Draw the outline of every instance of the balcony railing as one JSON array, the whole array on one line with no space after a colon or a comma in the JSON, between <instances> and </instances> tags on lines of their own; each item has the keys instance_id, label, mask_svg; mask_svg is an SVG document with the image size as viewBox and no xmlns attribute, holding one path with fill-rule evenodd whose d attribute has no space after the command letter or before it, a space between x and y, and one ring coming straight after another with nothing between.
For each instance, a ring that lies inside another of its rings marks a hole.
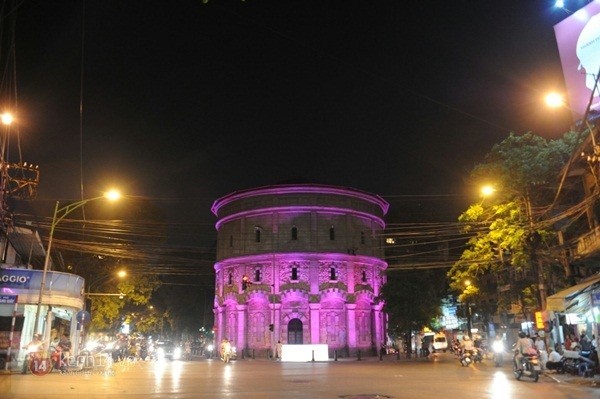
<instances>
[{"instance_id":1,"label":"balcony railing","mask_svg":"<svg viewBox=\"0 0 600 399\"><path fill-rule=\"evenodd\" d=\"M579 237L577 240L576 246L573 248L572 257L575 258L580 258L600 251L600 227L596 227L595 229Z\"/></svg>"}]
</instances>

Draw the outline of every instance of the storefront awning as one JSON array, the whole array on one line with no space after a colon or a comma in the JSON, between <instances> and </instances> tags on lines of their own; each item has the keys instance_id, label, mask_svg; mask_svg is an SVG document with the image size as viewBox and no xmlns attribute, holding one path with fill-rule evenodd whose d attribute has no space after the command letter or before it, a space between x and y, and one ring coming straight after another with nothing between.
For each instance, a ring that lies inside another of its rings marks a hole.
<instances>
[{"instance_id":1,"label":"storefront awning","mask_svg":"<svg viewBox=\"0 0 600 399\"><path fill-rule=\"evenodd\" d=\"M551 296L547 297L547 301L546 310L556 311L563 312L567 311L570 303L573 298L574 297L588 288L600 282L600 275L596 275L592 277L585 280L574 286L570 287Z\"/></svg>"}]
</instances>

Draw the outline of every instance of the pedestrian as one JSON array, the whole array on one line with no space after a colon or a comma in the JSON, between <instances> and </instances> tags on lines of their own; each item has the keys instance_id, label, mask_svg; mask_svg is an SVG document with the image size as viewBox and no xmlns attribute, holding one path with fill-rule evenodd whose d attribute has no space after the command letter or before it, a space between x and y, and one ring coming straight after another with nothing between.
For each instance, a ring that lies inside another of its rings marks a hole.
<instances>
[{"instance_id":1,"label":"pedestrian","mask_svg":"<svg viewBox=\"0 0 600 399\"><path fill-rule=\"evenodd\" d=\"M281 341L278 341L276 345L276 359L277 359L281 360L282 352L282 346Z\"/></svg>"},{"instance_id":2,"label":"pedestrian","mask_svg":"<svg viewBox=\"0 0 600 399\"><path fill-rule=\"evenodd\" d=\"M60 351L61 356L60 357L60 370L64 373L67 369L67 363L70 355L72 344L69 337L68 333L63 333L60 340L58 344L58 348Z\"/></svg>"},{"instance_id":3,"label":"pedestrian","mask_svg":"<svg viewBox=\"0 0 600 399\"><path fill-rule=\"evenodd\" d=\"M549 370L553 370L557 371L561 370L563 366L562 357L556 350L555 348L552 348L551 352L550 352L548 361L545 364L546 369Z\"/></svg>"},{"instance_id":4,"label":"pedestrian","mask_svg":"<svg viewBox=\"0 0 600 399\"><path fill-rule=\"evenodd\" d=\"M540 355L540 363L542 371L545 371L546 367L546 363L548 360L548 353L546 349L545 343L544 341L545 335L544 331L539 331L535 336L534 346L538 351Z\"/></svg>"}]
</instances>

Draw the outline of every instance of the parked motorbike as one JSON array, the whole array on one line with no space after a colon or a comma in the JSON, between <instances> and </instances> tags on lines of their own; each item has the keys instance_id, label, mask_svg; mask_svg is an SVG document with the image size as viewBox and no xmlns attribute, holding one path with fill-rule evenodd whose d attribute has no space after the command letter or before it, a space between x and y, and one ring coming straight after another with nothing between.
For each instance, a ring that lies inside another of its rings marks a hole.
<instances>
[{"instance_id":1,"label":"parked motorbike","mask_svg":"<svg viewBox=\"0 0 600 399\"><path fill-rule=\"evenodd\" d=\"M524 354L520 360L520 364L518 366L516 360L516 356L518 352L515 351L515 358L513 359L514 367L513 371L516 379L519 380L524 376L531 378L535 382L537 382L541 373L541 368L538 355L530 354Z\"/></svg>"},{"instance_id":2,"label":"parked motorbike","mask_svg":"<svg viewBox=\"0 0 600 399\"><path fill-rule=\"evenodd\" d=\"M504 346L503 342L500 340L498 340L493 342L493 359L495 367L499 367L502 366L503 362Z\"/></svg>"},{"instance_id":3,"label":"parked motorbike","mask_svg":"<svg viewBox=\"0 0 600 399\"><path fill-rule=\"evenodd\" d=\"M592 358L592 351L573 351L565 350L563 354L563 368L564 372L585 377L590 377L595 374L596 362Z\"/></svg>"}]
</instances>

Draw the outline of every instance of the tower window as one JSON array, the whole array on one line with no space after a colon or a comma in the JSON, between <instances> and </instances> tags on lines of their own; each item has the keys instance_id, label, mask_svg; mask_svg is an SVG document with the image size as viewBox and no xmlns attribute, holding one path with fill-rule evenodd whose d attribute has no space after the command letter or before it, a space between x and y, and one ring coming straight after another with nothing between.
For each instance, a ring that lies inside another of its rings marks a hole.
<instances>
[{"instance_id":1,"label":"tower window","mask_svg":"<svg viewBox=\"0 0 600 399\"><path fill-rule=\"evenodd\" d=\"M330 240L335 240L335 230L334 226L331 226L329 230L329 236Z\"/></svg>"},{"instance_id":2,"label":"tower window","mask_svg":"<svg viewBox=\"0 0 600 399\"><path fill-rule=\"evenodd\" d=\"M362 282L365 283L367 282L366 271L363 270L362 273Z\"/></svg>"},{"instance_id":3,"label":"tower window","mask_svg":"<svg viewBox=\"0 0 600 399\"><path fill-rule=\"evenodd\" d=\"M232 247L233 247L233 235L230 235L229 240L229 246Z\"/></svg>"},{"instance_id":4,"label":"tower window","mask_svg":"<svg viewBox=\"0 0 600 399\"><path fill-rule=\"evenodd\" d=\"M228 278L228 285L232 285L233 282L232 281L233 276L231 275L233 274L229 273Z\"/></svg>"},{"instance_id":5,"label":"tower window","mask_svg":"<svg viewBox=\"0 0 600 399\"><path fill-rule=\"evenodd\" d=\"M360 234L360 238L361 244L363 244L364 246L365 242L365 235L364 231L361 231Z\"/></svg>"},{"instance_id":6,"label":"tower window","mask_svg":"<svg viewBox=\"0 0 600 399\"><path fill-rule=\"evenodd\" d=\"M261 233L260 229L256 228L258 229L255 229L255 242L261 242Z\"/></svg>"},{"instance_id":7,"label":"tower window","mask_svg":"<svg viewBox=\"0 0 600 399\"><path fill-rule=\"evenodd\" d=\"M261 274L260 269L256 269L255 272L255 280L256 282L260 282L261 280Z\"/></svg>"},{"instance_id":8,"label":"tower window","mask_svg":"<svg viewBox=\"0 0 600 399\"><path fill-rule=\"evenodd\" d=\"M293 267L291 270L291 280L298 280L298 271L297 267Z\"/></svg>"},{"instance_id":9,"label":"tower window","mask_svg":"<svg viewBox=\"0 0 600 399\"><path fill-rule=\"evenodd\" d=\"M291 230L291 239L293 240L297 240L298 238L298 230L296 226L293 226Z\"/></svg>"},{"instance_id":10,"label":"tower window","mask_svg":"<svg viewBox=\"0 0 600 399\"><path fill-rule=\"evenodd\" d=\"M333 267L331 268L330 269L330 280L335 281L333 280L337 280L336 271L337 270Z\"/></svg>"}]
</instances>

